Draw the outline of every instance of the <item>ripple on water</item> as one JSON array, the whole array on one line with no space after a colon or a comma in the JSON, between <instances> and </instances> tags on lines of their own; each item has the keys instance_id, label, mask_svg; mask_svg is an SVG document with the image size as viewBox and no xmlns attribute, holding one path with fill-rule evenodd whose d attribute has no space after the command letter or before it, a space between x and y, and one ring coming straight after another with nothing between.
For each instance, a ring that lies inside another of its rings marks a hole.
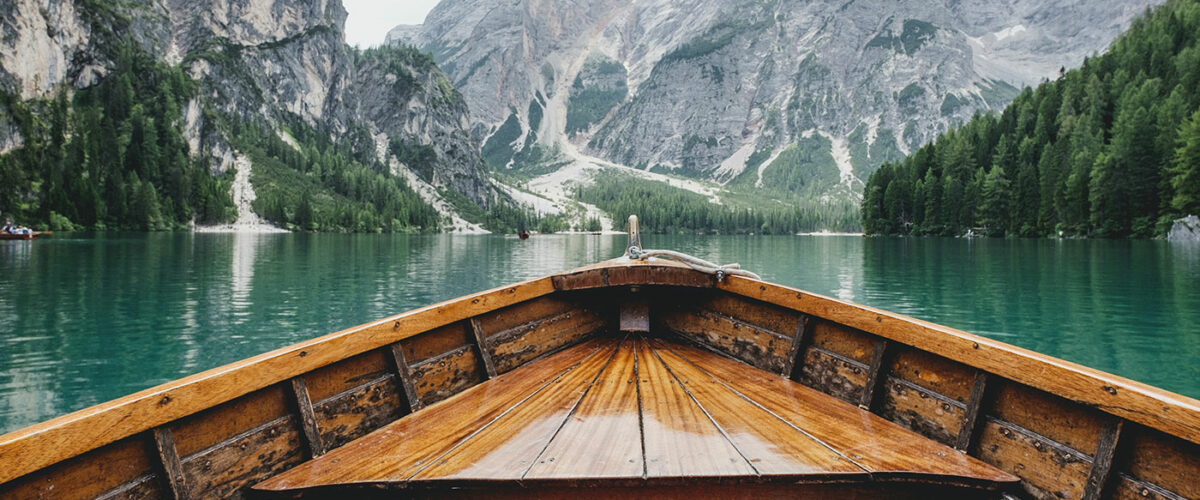
<instances>
[{"instance_id":1,"label":"ripple on water","mask_svg":"<svg viewBox=\"0 0 1200 500\"><path fill-rule=\"evenodd\" d=\"M240 239L233 235L119 234L93 238L47 239L17 250L0 247L0 433L8 430L299 341L439 301L616 257L623 252L625 236L543 235L525 241L497 236L451 235L330 235L292 234ZM685 236L644 235L645 247L675 249L723 263L736 262L772 281L828 296L841 297L1009 342L1189 395L1200 396L1200 312L1200 253L1152 242L919 239L914 238Z\"/></svg>"}]
</instances>

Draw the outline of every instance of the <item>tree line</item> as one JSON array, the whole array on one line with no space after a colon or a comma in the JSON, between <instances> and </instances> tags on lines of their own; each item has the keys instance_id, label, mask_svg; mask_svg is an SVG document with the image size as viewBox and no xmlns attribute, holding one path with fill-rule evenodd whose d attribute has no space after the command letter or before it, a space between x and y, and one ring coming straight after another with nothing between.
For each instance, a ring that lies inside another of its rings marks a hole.
<instances>
[{"instance_id":1,"label":"tree line","mask_svg":"<svg viewBox=\"0 0 1200 500\"><path fill-rule=\"evenodd\" d=\"M232 176L212 177L204 161L191 158L182 130L181 106L196 94L196 84L179 68L166 66L128 42L118 45L108 74L99 84L69 94L65 86L49 98L25 101L14 93L0 92L0 119L5 113L24 143L0 157L0 211L27 225L58 230L87 229L125 229L152 230L185 227L189 222L218 223L232 220L236 214L228 192Z\"/></svg>"},{"instance_id":2,"label":"tree line","mask_svg":"<svg viewBox=\"0 0 1200 500\"><path fill-rule=\"evenodd\" d=\"M596 206L610 215L621 231L629 214L639 215L642 230L648 233L685 233L714 232L726 234L795 234L799 232L826 230L853 231L857 229L854 216L857 207L850 204L807 202L768 208L742 208L713 204L705 196L656 182L637 179L627 175L602 175L595 178L593 184L577 187L574 194L576 199Z\"/></svg>"},{"instance_id":3,"label":"tree line","mask_svg":"<svg viewBox=\"0 0 1200 500\"><path fill-rule=\"evenodd\" d=\"M1128 32L1115 41L1106 54L1087 59L1081 68L1063 72L1060 78L1023 91L1001 114L979 115L898 162L885 164L869 178L860 212L866 233L876 234L960 235L971 229L994 236L1033 236L1150 237L1163 234L1180 215L1200 213L1200 56L1200 3L1188 0L1172 0L1136 20Z\"/></svg>"},{"instance_id":4,"label":"tree line","mask_svg":"<svg viewBox=\"0 0 1200 500\"><path fill-rule=\"evenodd\" d=\"M403 178L392 175L383 164L370 155L359 153L352 140L337 141L294 118L283 132L276 132L266 124L236 120L226 120L231 142L251 160L253 167L251 180L257 194L252 208L261 217L281 227L304 231L374 232L437 231L441 223L440 214L411 189ZM280 136L285 133L293 136L291 145Z\"/></svg>"}]
</instances>

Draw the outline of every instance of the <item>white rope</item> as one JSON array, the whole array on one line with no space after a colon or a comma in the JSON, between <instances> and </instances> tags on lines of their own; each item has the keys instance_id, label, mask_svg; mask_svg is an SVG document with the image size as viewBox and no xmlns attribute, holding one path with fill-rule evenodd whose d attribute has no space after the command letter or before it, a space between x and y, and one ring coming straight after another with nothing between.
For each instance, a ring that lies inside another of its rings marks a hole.
<instances>
[{"instance_id":1,"label":"white rope","mask_svg":"<svg viewBox=\"0 0 1200 500\"><path fill-rule=\"evenodd\" d=\"M704 273L717 275L719 281L726 275L735 275L757 280L761 280L758 274L741 269L739 264L735 263L722 266L696 257L679 252L667 250L642 250L632 246L630 258L634 260L644 260L651 257L665 257L683 263L696 270Z\"/></svg>"}]
</instances>

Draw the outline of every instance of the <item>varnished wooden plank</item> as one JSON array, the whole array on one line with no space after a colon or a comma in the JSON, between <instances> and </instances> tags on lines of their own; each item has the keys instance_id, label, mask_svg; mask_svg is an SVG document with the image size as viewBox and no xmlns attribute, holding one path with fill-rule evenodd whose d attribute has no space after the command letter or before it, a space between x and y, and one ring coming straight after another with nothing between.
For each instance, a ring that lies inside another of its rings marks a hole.
<instances>
[{"instance_id":1,"label":"varnished wooden plank","mask_svg":"<svg viewBox=\"0 0 1200 500\"><path fill-rule=\"evenodd\" d=\"M814 345L803 351L804 362L799 371L798 382L855 405L857 404L866 385L868 366L852 359L825 350Z\"/></svg>"},{"instance_id":2,"label":"varnished wooden plank","mask_svg":"<svg viewBox=\"0 0 1200 500\"><path fill-rule=\"evenodd\" d=\"M573 415L556 435L525 475L525 479L608 478L641 477L644 470L641 440L636 367L639 361L636 357L633 341L626 341L576 409Z\"/></svg>"},{"instance_id":3,"label":"varnished wooden plank","mask_svg":"<svg viewBox=\"0 0 1200 500\"><path fill-rule=\"evenodd\" d=\"M405 339L399 342L403 350L404 357L409 365L414 365L456 349L470 345L474 342L473 335L469 330L468 324L463 320L452 324L437 328L425 333Z\"/></svg>"},{"instance_id":4,"label":"varnished wooden plank","mask_svg":"<svg viewBox=\"0 0 1200 500\"><path fill-rule=\"evenodd\" d=\"M569 345L582 341L607 326L605 320L587 309L574 309L563 314L542 320L520 329L511 330L489 337L488 342L497 371L503 373L531 360Z\"/></svg>"},{"instance_id":5,"label":"varnished wooden plank","mask_svg":"<svg viewBox=\"0 0 1200 500\"><path fill-rule=\"evenodd\" d=\"M295 400L303 434L311 457L319 457L325 453L326 449L319 431L317 418L314 413L313 406L306 383L302 377L292 378L290 386Z\"/></svg>"},{"instance_id":6,"label":"varnished wooden plank","mask_svg":"<svg viewBox=\"0 0 1200 500\"><path fill-rule=\"evenodd\" d=\"M326 451L335 448L363 436L409 413L402 391L392 375L386 375L363 385L315 404L313 408L322 442Z\"/></svg>"},{"instance_id":7,"label":"varnished wooden plank","mask_svg":"<svg viewBox=\"0 0 1200 500\"><path fill-rule=\"evenodd\" d=\"M818 295L779 285L732 276L715 286L720 289L820 317L915 347L1054 394L1095 407L1114 415L1161 430L1194 443L1200 443L1200 401L1073 363L951 328L899 314Z\"/></svg>"},{"instance_id":8,"label":"varnished wooden plank","mask_svg":"<svg viewBox=\"0 0 1200 500\"><path fill-rule=\"evenodd\" d=\"M974 379L966 410L955 445L956 449L963 452L970 451L978 435L981 411L987 390L988 373L979 371Z\"/></svg>"},{"instance_id":9,"label":"varnished wooden plank","mask_svg":"<svg viewBox=\"0 0 1200 500\"><path fill-rule=\"evenodd\" d=\"M662 362L675 378L728 436L732 443L760 475L796 475L836 477L841 480L864 479L868 477L867 471L842 456L825 444L804 433L737 394L702 370L682 358L659 343L651 342L654 357L644 363Z\"/></svg>"},{"instance_id":10,"label":"varnished wooden plank","mask_svg":"<svg viewBox=\"0 0 1200 500\"><path fill-rule=\"evenodd\" d=\"M97 498L118 496L122 491L149 492L152 498L169 498L170 494L165 483L152 432L146 432L114 443L12 481L0 484L0 499L9 500L89 500Z\"/></svg>"},{"instance_id":11,"label":"varnished wooden plank","mask_svg":"<svg viewBox=\"0 0 1200 500\"><path fill-rule=\"evenodd\" d=\"M643 261L628 261L617 263L612 261L593 266L588 266L552 277L555 289L562 291L577 290L627 285L653 285L657 284L703 288L711 288L715 282L715 277L693 270L682 264L662 261L651 263Z\"/></svg>"},{"instance_id":12,"label":"varnished wooden plank","mask_svg":"<svg viewBox=\"0 0 1200 500\"><path fill-rule=\"evenodd\" d=\"M1106 424L1112 418L1100 411L1027 386L993 378L989 395L988 415L1017 425L1086 455L1093 456Z\"/></svg>"},{"instance_id":13,"label":"varnished wooden plank","mask_svg":"<svg viewBox=\"0 0 1200 500\"><path fill-rule=\"evenodd\" d=\"M1157 485L1157 484L1141 480L1127 474L1121 473L1116 480L1111 497L1116 500L1192 500L1197 497L1186 497Z\"/></svg>"},{"instance_id":14,"label":"varnished wooden plank","mask_svg":"<svg viewBox=\"0 0 1200 500\"><path fill-rule=\"evenodd\" d=\"M302 375L312 403L317 404L326 399L356 388L369 381L394 372L393 368L384 350L376 349L362 354L350 357L344 360Z\"/></svg>"},{"instance_id":15,"label":"varnished wooden plank","mask_svg":"<svg viewBox=\"0 0 1200 500\"><path fill-rule=\"evenodd\" d=\"M956 452L950 448L918 435L878 416L868 413L821 392L766 372L750 370L734 361L686 346L670 345L669 349L697 366L745 398L820 441L879 477L894 473L935 479L941 477L983 485L991 485L1015 482L1017 478L999 471L976 459Z\"/></svg>"},{"instance_id":16,"label":"varnished wooden plank","mask_svg":"<svg viewBox=\"0 0 1200 500\"><path fill-rule=\"evenodd\" d=\"M1104 497L1107 490L1116 452L1120 442L1121 433L1125 422L1119 419L1115 419L1106 426L1097 446L1097 451L1093 459L1092 467L1084 493L1083 500L1098 500Z\"/></svg>"},{"instance_id":17,"label":"varnished wooden plank","mask_svg":"<svg viewBox=\"0 0 1200 500\"><path fill-rule=\"evenodd\" d=\"M479 324L478 319L473 318L468 320L469 328L472 333L476 346L485 368L486 374L488 379L497 377L497 371L491 353Z\"/></svg>"},{"instance_id":18,"label":"varnished wooden plank","mask_svg":"<svg viewBox=\"0 0 1200 500\"><path fill-rule=\"evenodd\" d=\"M417 393L412 378L410 368L406 361L403 349L399 343L395 343L389 346L388 351L409 407L409 412L414 412L422 408L423 406Z\"/></svg>"},{"instance_id":19,"label":"varnished wooden plank","mask_svg":"<svg viewBox=\"0 0 1200 500\"><path fill-rule=\"evenodd\" d=\"M303 462L307 456L298 420L290 414L248 431L218 445L182 459L182 463L190 496L194 498L228 498L245 487L256 483Z\"/></svg>"},{"instance_id":20,"label":"varnished wooden plank","mask_svg":"<svg viewBox=\"0 0 1200 500\"><path fill-rule=\"evenodd\" d=\"M755 471L698 404L692 399L661 362L657 360L646 342L639 340L637 347L639 392L642 405L643 431L647 477L677 477L733 475L756 475Z\"/></svg>"},{"instance_id":21,"label":"varnished wooden plank","mask_svg":"<svg viewBox=\"0 0 1200 500\"><path fill-rule=\"evenodd\" d=\"M514 480L522 478L570 415L618 350L609 354L591 357L494 421L415 474L410 481L470 479L475 480Z\"/></svg>"},{"instance_id":22,"label":"varnished wooden plank","mask_svg":"<svg viewBox=\"0 0 1200 500\"><path fill-rule=\"evenodd\" d=\"M1139 481L1153 485L1160 489L1172 492L1180 497L1194 499L1200 498L1200 456L1200 444L1189 443L1159 431L1126 424L1122 433L1122 471Z\"/></svg>"},{"instance_id":23,"label":"varnished wooden plank","mask_svg":"<svg viewBox=\"0 0 1200 500\"><path fill-rule=\"evenodd\" d=\"M429 359L411 367L411 374L417 394L423 404L428 405L449 397L483 381L486 375L480 365L478 354L473 346L467 345L437 357Z\"/></svg>"},{"instance_id":24,"label":"varnished wooden plank","mask_svg":"<svg viewBox=\"0 0 1200 500\"><path fill-rule=\"evenodd\" d=\"M876 414L934 440L953 447L960 432L965 411L965 405L910 381L889 376L882 389L881 403Z\"/></svg>"},{"instance_id":25,"label":"varnished wooden plank","mask_svg":"<svg viewBox=\"0 0 1200 500\"><path fill-rule=\"evenodd\" d=\"M252 429L257 428L283 417L293 414L294 410L290 395L284 383L271 386L176 421L164 426L171 430L179 455L183 459L233 438Z\"/></svg>"},{"instance_id":26,"label":"varnished wooden plank","mask_svg":"<svg viewBox=\"0 0 1200 500\"><path fill-rule=\"evenodd\" d=\"M877 408L879 401L880 388L886 379L890 355L894 348L887 340L877 339L867 375L867 381L859 401L859 407L865 410L874 412Z\"/></svg>"},{"instance_id":27,"label":"varnished wooden plank","mask_svg":"<svg viewBox=\"0 0 1200 500\"><path fill-rule=\"evenodd\" d=\"M1014 424L987 416L983 424L975 451L979 458L1001 470L1020 476L1022 487L1029 496L1036 498L1082 498L1091 465L1088 456Z\"/></svg>"},{"instance_id":28,"label":"varnished wooden plank","mask_svg":"<svg viewBox=\"0 0 1200 500\"><path fill-rule=\"evenodd\" d=\"M795 331L785 367L781 374L796 381L802 365L802 361L803 352L811 338L813 328L815 324L815 319L810 316L805 315L800 320Z\"/></svg>"},{"instance_id":29,"label":"varnished wooden plank","mask_svg":"<svg viewBox=\"0 0 1200 500\"><path fill-rule=\"evenodd\" d=\"M785 337L794 337L794 333L802 327L803 320L801 315L792 310L730 294L721 292L704 291L708 299L699 300L699 307L720 314L751 324Z\"/></svg>"},{"instance_id":30,"label":"varnished wooden plank","mask_svg":"<svg viewBox=\"0 0 1200 500\"><path fill-rule=\"evenodd\" d=\"M369 351L447 324L554 292L552 279L547 277L465 296L445 302L424 307L296 344L187 377L0 436L0 484L7 481L98 447L153 428L354 355ZM106 432L93 432L99 428Z\"/></svg>"},{"instance_id":31,"label":"varnished wooden plank","mask_svg":"<svg viewBox=\"0 0 1200 500\"><path fill-rule=\"evenodd\" d=\"M405 417L359 439L331 451L322 457L305 463L255 486L258 490L295 490L331 484L370 481L405 481L432 460L441 456L493 421L583 362L595 356L607 356L616 345L608 340L597 340L572 348L546 359L499 376L488 383L475 386L447 400Z\"/></svg>"},{"instance_id":32,"label":"varnished wooden plank","mask_svg":"<svg viewBox=\"0 0 1200 500\"><path fill-rule=\"evenodd\" d=\"M663 321L666 326L678 334L693 338L713 348L735 357L761 369L780 373L786 364L788 355L794 339L723 315L703 310L684 309L664 314Z\"/></svg>"},{"instance_id":33,"label":"varnished wooden plank","mask_svg":"<svg viewBox=\"0 0 1200 500\"><path fill-rule=\"evenodd\" d=\"M964 404L968 402L975 378L981 371L957 362L927 352L905 347L899 350L892 359L890 365L890 376L900 379Z\"/></svg>"},{"instance_id":34,"label":"varnished wooden plank","mask_svg":"<svg viewBox=\"0 0 1200 500\"><path fill-rule=\"evenodd\" d=\"M153 430L154 443L167 485L173 498L177 500L185 500L192 497L188 495L188 489L185 482L186 480L179 455L176 448L173 437L169 429L162 427L158 427Z\"/></svg>"}]
</instances>

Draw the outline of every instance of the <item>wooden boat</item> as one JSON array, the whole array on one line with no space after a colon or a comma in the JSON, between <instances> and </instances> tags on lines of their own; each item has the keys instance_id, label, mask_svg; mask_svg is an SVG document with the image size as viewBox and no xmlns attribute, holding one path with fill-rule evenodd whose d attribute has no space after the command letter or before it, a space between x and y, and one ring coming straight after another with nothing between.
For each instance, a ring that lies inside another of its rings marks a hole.
<instances>
[{"instance_id":1,"label":"wooden boat","mask_svg":"<svg viewBox=\"0 0 1200 500\"><path fill-rule=\"evenodd\" d=\"M44 234L49 234L49 232L32 232L28 234L16 234L4 233L0 232L0 241L7 240L33 240L40 236Z\"/></svg>"},{"instance_id":2,"label":"wooden boat","mask_svg":"<svg viewBox=\"0 0 1200 500\"><path fill-rule=\"evenodd\" d=\"M746 277L705 273L671 261L620 259L439 303L283 348L0 436L0 498L152 498L569 497L586 487L588 496L733 498L798 496L888 498L1200 498L1200 401L943 326Z\"/></svg>"}]
</instances>

